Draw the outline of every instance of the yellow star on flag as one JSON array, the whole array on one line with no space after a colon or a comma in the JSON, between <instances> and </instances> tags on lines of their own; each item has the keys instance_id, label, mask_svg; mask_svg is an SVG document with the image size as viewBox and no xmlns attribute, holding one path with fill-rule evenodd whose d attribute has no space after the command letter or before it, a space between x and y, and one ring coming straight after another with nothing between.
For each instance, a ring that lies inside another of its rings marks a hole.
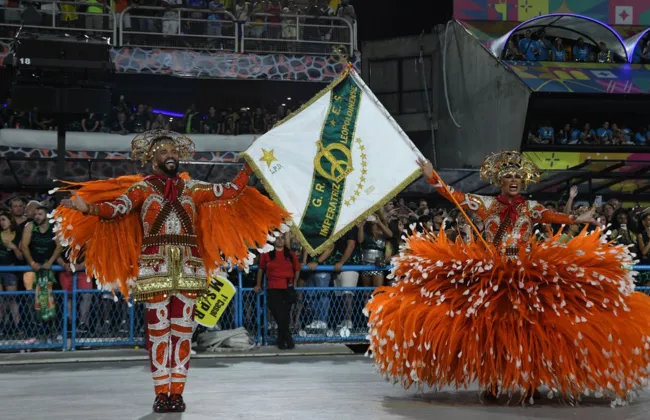
<instances>
[{"instance_id":1,"label":"yellow star on flag","mask_svg":"<svg viewBox=\"0 0 650 420\"><path fill-rule=\"evenodd\" d=\"M274 155L274 150L272 149L270 150L262 149L263 153L263 157L259 159L261 161L267 163L269 169L271 165L274 161L278 161L278 160Z\"/></svg>"}]
</instances>

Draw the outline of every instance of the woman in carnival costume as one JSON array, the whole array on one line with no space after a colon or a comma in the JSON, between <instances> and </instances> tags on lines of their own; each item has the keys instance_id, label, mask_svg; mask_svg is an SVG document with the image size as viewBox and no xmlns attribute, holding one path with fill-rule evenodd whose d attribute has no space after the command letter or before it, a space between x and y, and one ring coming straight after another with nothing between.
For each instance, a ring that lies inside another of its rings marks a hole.
<instances>
[{"instance_id":1,"label":"woman in carnival costume","mask_svg":"<svg viewBox=\"0 0 650 420\"><path fill-rule=\"evenodd\" d=\"M148 342L155 395L154 412L185 412L185 404L182 397L189 367L191 338L195 326L194 313L196 299L208 288L208 278L226 266L241 265L245 270L254 258L248 247L259 247L264 252L274 248L267 243L275 238L268 234L278 229L289 230L283 223L288 214L247 184L251 173L247 165L230 184L212 184L193 180L185 173L179 174L179 161L192 158L194 143L187 137L169 131L152 131L137 135L132 143L132 157L144 165L151 161L153 174L146 176L139 175L82 183L70 183L66 190L74 189L72 199L65 200L53 215L58 239L70 249L69 259L74 265L84 248L86 270L107 291L119 290L124 297L145 302L149 335Z\"/></svg>"},{"instance_id":2,"label":"woman in carnival costume","mask_svg":"<svg viewBox=\"0 0 650 420\"><path fill-rule=\"evenodd\" d=\"M481 169L481 176L501 188L501 194L495 198L458 192L445 185L427 160L419 162L428 181L446 198L464 210L470 210L484 221L486 231L473 242L450 241L442 231L438 237L430 232L410 236L393 263L394 284L377 290L365 309L369 319L371 351L380 372L387 378L408 388L414 384L421 388L451 386L466 388L473 382L490 398L518 393L532 403L540 386L550 388L549 397L556 395L575 401L582 394L606 398L616 405L626 404L639 389L647 385L650 368L650 297L634 291L633 255L625 246L608 243L599 228L589 234L586 229L569 241L561 241L559 232L547 241L536 241L532 227L537 223L564 225L594 223L592 209L576 217L550 211L535 201L525 200L520 194L523 187L539 179L539 171L533 162L518 152L502 152L487 156Z\"/></svg>"}]
</instances>

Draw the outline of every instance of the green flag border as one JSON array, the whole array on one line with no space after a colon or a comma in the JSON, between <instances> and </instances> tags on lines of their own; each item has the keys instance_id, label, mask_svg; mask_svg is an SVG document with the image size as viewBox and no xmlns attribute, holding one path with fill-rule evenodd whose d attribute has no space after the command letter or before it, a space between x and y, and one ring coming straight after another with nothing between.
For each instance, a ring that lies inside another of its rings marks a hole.
<instances>
[{"instance_id":1,"label":"green flag border","mask_svg":"<svg viewBox=\"0 0 650 420\"><path fill-rule=\"evenodd\" d=\"M311 256L319 255L329 248L339 239L360 222L376 212L395 196L422 175L422 171L417 169L398 185L389 192L374 205L367 210L330 237L317 248L313 249L304 236L296 223L291 223L291 230L300 243ZM348 67L339 77L296 111L292 113L276 124L273 129L293 118L324 96L350 76L350 67ZM253 158L245 151L241 153L275 203L287 211L286 207L274 190L264 177L263 173ZM361 85L362 93L366 93Z\"/></svg>"}]
</instances>

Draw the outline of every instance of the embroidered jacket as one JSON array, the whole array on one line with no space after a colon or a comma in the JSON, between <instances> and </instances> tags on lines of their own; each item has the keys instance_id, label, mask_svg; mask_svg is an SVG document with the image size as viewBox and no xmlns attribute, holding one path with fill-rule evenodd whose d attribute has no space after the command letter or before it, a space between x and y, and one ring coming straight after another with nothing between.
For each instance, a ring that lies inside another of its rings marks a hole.
<instances>
[{"instance_id":1,"label":"embroidered jacket","mask_svg":"<svg viewBox=\"0 0 650 420\"><path fill-rule=\"evenodd\" d=\"M472 211L484 222L484 233L486 241L508 248L514 248L526 244L533 233L533 226L538 223L549 224L572 224L575 217L549 210L538 202L531 200L525 200L516 207L517 216L515 220L508 218L505 222L501 222L500 213L505 206L494 197L458 192L448 185L449 190L452 196L464 209ZM436 177L429 179L429 183L433 185L440 194L451 201L450 195Z\"/></svg>"},{"instance_id":2,"label":"embroidered jacket","mask_svg":"<svg viewBox=\"0 0 650 420\"><path fill-rule=\"evenodd\" d=\"M140 257L138 275L132 293L135 299L141 299L163 294L171 294L177 292L201 292L207 288L207 275L197 241L197 209L203 204L210 201L235 199L244 189L249 179L250 173L243 169L231 183L221 184L211 184L199 181L178 179L175 184L179 195L173 203L164 199L165 183L161 180L143 180L131 186L125 193L113 201L89 205L89 214L98 216L102 219L115 219L132 212L139 212L144 235Z\"/></svg>"}]
</instances>

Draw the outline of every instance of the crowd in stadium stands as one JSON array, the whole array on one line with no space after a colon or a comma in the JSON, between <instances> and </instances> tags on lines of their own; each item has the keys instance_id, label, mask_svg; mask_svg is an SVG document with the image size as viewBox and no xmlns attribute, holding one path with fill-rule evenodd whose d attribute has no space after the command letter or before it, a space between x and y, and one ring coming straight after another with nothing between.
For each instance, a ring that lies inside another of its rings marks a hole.
<instances>
[{"instance_id":1,"label":"crowd in stadium stands","mask_svg":"<svg viewBox=\"0 0 650 420\"><path fill-rule=\"evenodd\" d=\"M215 134L224 135L261 134L269 130L277 121L281 120L299 107L300 103L289 106L282 104L274 108L260 107L253 110L246 108L234 109L230 108L217 110L214 106L209 107L207 113L199 112L194 104L187 108L182 118L175 118L155 112L152 106L140 104L136 107L129 105L122 96L118 104L114 106L108 114L87 113L72 119L67 124L67 131L108 133L126 135L156 129L170 130L190 134ZM57 130L57 121L50 116L41 114L36 107L30 112L13 110L12 99L8 98L5 105L0 111L0 127L20 129L45 130Z\"/></svg>"},{"instance_id":2,"label":"crowd in stadium stands","mask_svg":"<svg viewBox=\"0 0 650 420\"><path fill-rule=\"evenodd\" d=\"M318 20L324 17L340 17L352 24L356 21L356 13L349 0L342 0L335 10L331 7L328 0L265 0L249 2L242 0L139 0L90 0L66 3L53 3L23 0L9 0L0 5L0 22L49 27L53 26L69 28L86 29L89 34L95 33L106 36L103 32L110 28L104 5L108 4L116 14L117 25L123 22L124 28L134 32L210 36L234 36L234 23L226 23L234 18L242 34L244 22L252 22L256 25L246 25L246 37L295 40L299 30L303 32L300 39L319 41L338 39L332 27L332 20ZM293 15L304 15L300 29ZM155 7L163 7L167 10L138 9L138 6ZM178 13L174 8L196 9L196 11L182 11L180 21ZM0 37L11 37L11 28L6 28ZM129 5L133 8L122 20L120 16Z\"/></svg>"},{"instance_id":3,"label":"crowd in stadium stands","mask_svg":"<svg viewBox=\"0 0 650 420\"><path fill-rule=\"evenodd\" d=\"M410 201L399 198L390 202L380 211L369 217L336 242L333 248L315 257L310 257L296 240L289 239L286 243L311 270L320 265L331 265L335 267L334 273L302 271L297 287L375 287L390 283L383 270L356 272L344 270L346 265L361 265L386 266L403 242L403 231L408 229L439 231L443 229L452 240L459 238L469 241L474 233L462 215L446 203L444 207L432 208L428 200ZM351 294L310 293L299 293L291 312L291 327L294 332L320 330L331 328L363 328L363 318L360 313L366 294ZM53 205L52 201L38 201L23 197L14 197L6 201L7 209L0 209L0 221L2 245L0 252L0 266L26 265L25 255L30 246L24 243L26 229L33 235L51 235L45 214ZM618 243L631 246L642 264L650 264L650 208L623 208L618 200L609 200L600 207L597 217L600 223L610 225L611 238ZM128 307L121 301L115 302L110 294L79 293L78 298L78 335L89 333L96 337L119 337L128 335ZM5 339L30 342L62 334L51 324L44 333L43 326L35 322L29 312L34 301L0 296L0 328ZM34 290L33 273L0 273L0 290ZM51 254L44 257L64 267L65 271L58 274L55 289L72 289L71 268L63 250L52 248ZM566 201L544 203L547 208L579 215L588 209L588 203L574 203L578 188L572 187ZM252 303L248 301L244 308L244 324L251 329L255 319ZM253 289L258 285L255 273L251 272L244 277L243 287ZM572 224L564 229L564 239L578 234L582 227ZM91 279L80 278L77 283L78 289L85 290L95 287ZM547 237L552 232L539 225L536 230L540 236ZM640 284L648 284L648 274L639 274L636 281ZM473 222L479 231L483 231L483 223L470 213ZM135 328L142 334L145 328L141 320L136 320ZM330 299L338 299L339 305L330 307ZM234 328L225 322L221 328ZM83 265L75 267L78 272L83 270ZM561 229L558 225L550 229Z\"/></svg>"},{"instance_id":4,"label":"crowd in stadium stands","mask_svg":"<svg viewBox=\"0 0 650 420\"><path fill-rule=\"evenodd\" d=\"M526 30L523 35L519 35L515 34L509 41L505 51L505 59L510 60L541 61L547 61L566 62L564 61L610 63L615 61L611 51L603 41L596 45L585 42L583 38L579 38L574 42L570 40L561 38L549 39L543 30L532 34L531 30ZM647 47L643 50L643 54L649 54Z\"/></svg>"},{"instance_id":5,"label":"crowd in stadium stands","mask_svg":"<svg viewBox=\"0 0 650 420\"><path fill-rule=\"evenodd\" d=\"M558 145L615 145L644 146L650 144L650 126L645 126L631 127L625 124L606 121L596 128L586 121L584 124L579 123L577 119L573 119L571 123L566 123L561 129L557 130L553 127L550 121L546 121L539 126L535 132L532 128L528 133L527 138L527 144Z\"/></svg>"}]
</instances>

